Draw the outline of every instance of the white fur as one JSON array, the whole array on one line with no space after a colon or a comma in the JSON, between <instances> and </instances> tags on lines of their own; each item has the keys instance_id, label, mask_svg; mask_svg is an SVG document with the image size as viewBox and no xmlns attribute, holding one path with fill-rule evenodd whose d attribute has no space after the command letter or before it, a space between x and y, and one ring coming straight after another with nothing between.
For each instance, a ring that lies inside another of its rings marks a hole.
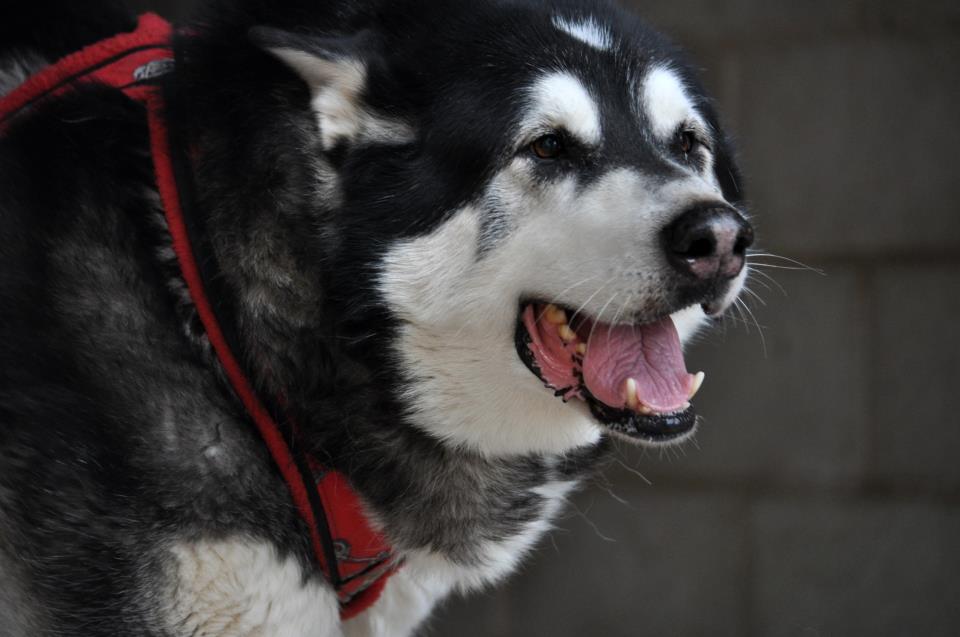
<instances>
[{"instance_id":1,"label":"white fur","mask_svg":"<svg viewBox=\"0 0 960 637\"><path fill-rule=\"evenodd\" d=\"M462 209L431 234L397 244L386 255L379 285L389 305L403 322L397 350L410 381L405 404L410 405L412 421L438 438L495 456L529 453L560 453L597 441L601 431L581 401L561 402L523 365L516 352L514 333L519 299L530 296L558 302L609 322L641 310L658 299L670 272L659 243L659 229L689 204L718 194L699 176L663 184L628 168L613 171L592 185L578 190L572 180L543 184L532 178L530 160L519 157L494 179L482 202ZM478 255L482 215L503 215L510 232L482 256ZM681 334L689 338L704 315L697 307L679 314Z\"/></svg>"},{"instance_id":2,"label":"white fur","mask_svg":"<svg viewBox=\"0 0 960 637\"><path fill-rule=\"evenodd\" d=\"M570 482L554 482L534 490L546 499L544 515L529 523L519 534L500 542L489 542L481 548L482 562L479 567L467 567L453 562L439 554L424 550L406 552L404 566L388 582L380 599L372 608L344 624L345 637L402 637L410 634L427 616L435 604L454 591L464 593L476 590L495 583L513 571L551 525L551 521L574 485Z\"/></svg>"},{"instance_id":3,"label":"white fur","mask_svg":"<svg viewBox=\"0 0 960 637\"><path fill-rule=\"evenodd\" d=\"M590 17L579 20L573 20L560 16L554 16L553 23L557 29L586 44L601 51L610 51L613 46L613 37L609 29L603 26L594 18Z\"/></svg>"},{"instance_id":4,"label":"white fur","mask_svg":"<svg viewBox=\"0 0 960 637\"><path fill-rule=\"evenodd\" d=\"M597 105L582 82L570 73L562 72L553 72L545 75L536 82L530 90L529 114L521 125L521 130L531 137L557 129L563 129L588 144L595 144L600 141L602 133Z\"/></svg>"},{"instance_id":5,"label":"white fur","mask_svg":"<svg viewBox=\"0 0 960 637\"><path fill-rule=\"evenodd\" d=\"M522 453L530 449L548 452L561 452L598 441L600 433L584 412L571 409L552 396L524 366L515 353L512 326L516 316L516 297L508 289L515 287L490 268L477 267L476 254L479 232L479 210L467 207L431 235L400 244L388 253L384 263L382 289L391 307L406 324L401 330L399 354L413 381L407 399L413 421L437 437L455 444L465 444L478 451L497 454ZM500 293L495 290L502 285L509 286Z\"/></svg>"},{"instance_id":6,"label":"white fur","mask_svg":"<svg viewBox=\"0 0 960 637\"><path fill-rule=\"evenodd\" d=\"M171 620L176 633L196 637L338 637L342 635L336 598L330 588L315 579L306 579L298 563L292 558L280 559L272 545L243 539L219 541L202 541L173 547L175 586Z\"/></svg>"},{"instance_id":7,"label":"white fur","mask_svg":"<svg viewBox=\"0 0 960 637\"><path fill-rule=\"evenodd\" d=\"M712 131L696 108L682 80L674 71L664 66L655 66L647 73L642 84L641 97L641 107L655 137L661 142L669 142L677 130L682 127L695 131L700 138L709 140L712 136ZM700 154L705 160L702 170L698 173L711 189L715 190L718 198L720 190L713 169L713 154L701 145L695 152ZM688 171L693 172L689 164L683 164L677 161L671 153L664 153L664 157L676 165Z\"/></svg>"},{"instance_id":8,"label":"white fur","mask_svg":"<svg viewBox=\"0 0 960 637\"><path fill-rule=\"evenodd\" d=\"M451 589L450 583L444 578L438 576L423 568L420 561L415 556L411 556L401 569L389 579L380 598L373 606L356 617L344 623L343 628L345 637L400 637L411 634L422 621L429 615L435 604L447 596Z\"/></svg>"},{"instance_id":9,"label":"white fur","mask_svg":"<svg viewBox=\"0 0 960 637\"><path fill-rule=\"evenodd\" d=\"M515 535L502 541L490 541L479 547L480 562L479 566L464 566L428 550L405 551L403 567L390 578L379 600L356 618L341 624L335 595L323 582L305 578L299 564L292 558L280 559L272 545L245 539L184 543L173 546L173 602L169 611L171 625L175 633L195 637L400 637L411 634L429 614L435 604L453 592L469 592L495 583L510 573L551 526L551 522L575 483L571 482L552 482L533 490L545 499L544 512Z\"/></svg>"},{"instance_id":10,"label":"white fur","mask_svg":"<svg viewBox=\"0 0 960 637\"><path fill-rule=\"evenodd\" d=\"M707 316L700 305L694 305L674 313L671 316L682 343L688 342L705 324Z\"/></svg>"},{"instance_id":11,"label":"white fur","mask_svg":"<svg viewBox=\"0 0 960 637\"><path fill-rule=\"evenodd\" d=\"M366 65L358 59L344 58L332 60L315 56L295 49L276 48L269 51L283 61L300 75L311 89L312 107L317 117L324 149L329 150L342 140L358 144L399 144L408 143L415 135L413 129L405 123L375 114L362 103L361 95L366 82Z\"/></svg>"},{"instance_id":12,"label":"white fur","mask_svg":"<svg viewBox=\"0 0 960 637\"><path fill-rule=\"evenodd\" d=\"M672 70L663 66L655 66L646 75L642 85L642 108L647 117L654 134L661 139L666 138L673 134L679 126L692 120L699 122L701 119L694 106L680 77Z\"/></svg>"}]
</instances>

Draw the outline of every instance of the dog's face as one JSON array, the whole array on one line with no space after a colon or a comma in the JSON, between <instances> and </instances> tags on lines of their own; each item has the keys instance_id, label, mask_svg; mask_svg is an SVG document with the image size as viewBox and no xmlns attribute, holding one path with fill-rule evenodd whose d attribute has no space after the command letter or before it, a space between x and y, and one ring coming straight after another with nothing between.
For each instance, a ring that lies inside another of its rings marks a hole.
<instances>
[{"instance_id":1,"label":"dog's face","mask_svg":"<svg viewBox=\"0 0 960 637\"><path fill-rule=\"evenodd\" d=\"M342 244L376 243L376 293L400 326L390 343L404 376L396 386L412 422L441 439L492 454L554 453L597 442L605 431L653 445L688 437L696 424L690 401L703 377L687 373L679 346L711 315L718 315L737 297L745 277L744 257L753 235L740 210L737 172L707 99L670 46L631 17L614 7L457 2L442 17L410 9L380 18L382 27L344 38L313 38L263 29L254 34L259 43L294 68L309 84L324 150L333 160L323 163L326 183L335 181L343 215Z\"/></svg>"}]
</instances>

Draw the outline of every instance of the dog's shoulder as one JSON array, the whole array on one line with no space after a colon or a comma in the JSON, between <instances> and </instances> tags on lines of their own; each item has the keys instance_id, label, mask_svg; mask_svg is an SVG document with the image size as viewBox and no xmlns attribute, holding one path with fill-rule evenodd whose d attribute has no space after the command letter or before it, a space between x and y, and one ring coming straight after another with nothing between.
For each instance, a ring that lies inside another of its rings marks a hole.
<instances>
[{"instance_id":1,"label":"dog's shoulder","mask_svg":"<svg viewBox=\"0 0 960 637\"><path fill-rule=\"evenodd\" d=\"M130 625L132 634L165 633L171 623L180 562L169 546L189 545L194 537L247 537L278 552L278 574L309 560L300 524L265 450L197 346L184 336L176 289L167 278L170 246L156 194L143 109L110 89L90 87L37 106L17 116L0 140L0 389L0 582L13 580L0 597L0 620L28 634L80 630L86 635L116 634L116 625Z\"/></svg>"}]
</instances>

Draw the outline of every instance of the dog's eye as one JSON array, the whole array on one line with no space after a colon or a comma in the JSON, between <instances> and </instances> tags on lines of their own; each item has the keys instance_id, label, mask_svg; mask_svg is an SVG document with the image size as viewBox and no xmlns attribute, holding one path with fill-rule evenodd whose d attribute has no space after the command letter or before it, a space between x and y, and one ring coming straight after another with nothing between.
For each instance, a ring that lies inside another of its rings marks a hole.
<instances>
[{"instance_id":1,"label":"dog's eye","mask_svg":"<svg viewBox=\"0 0 960 637\"><path fill-rule=\"evenodd\" d=\"M693 152L698 145L699 141L695 133L689 130L682 130L678 132L677 143L680 150L685 155Z\"/></svg>"},{"instance_id":2,"label":"dog's eye","mask_svg":"<svg viewBox=\"0 0 960 637\"><path fill-rule=\"evenodd\" d=\"M564 147L563 141L559 135L555 134L548 134L540 137L533 142L530 147L532 152L539 158L545 160L556 159L563 153Z\"/></svg>"}]
</instances>

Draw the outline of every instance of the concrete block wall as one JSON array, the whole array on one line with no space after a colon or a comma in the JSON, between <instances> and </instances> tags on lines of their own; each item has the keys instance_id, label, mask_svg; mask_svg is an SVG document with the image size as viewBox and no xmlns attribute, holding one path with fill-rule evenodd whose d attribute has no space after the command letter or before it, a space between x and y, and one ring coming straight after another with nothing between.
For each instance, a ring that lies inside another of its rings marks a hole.
<instances>
[{"instance_id":1,"label":"concrete block wall","mask_svg":"<svg viewBox=\"0 0 960 637\"><path fill-rule=\"evenodd\" d=\"M956 1L827 0L625 0L692 51L738 143L762 247L825 272L786 270L790 262L762 256L750 286L764 301L750 303L763 339L751 317L731 319L699 340L687 356L691 369L706 369L709 378L697 403L705 421L695 443L678 450L646 453L624 447L599 480L583 491L522 571L497 590L448 604L423 634L463 636L853 636L960 635L960 418L956 413L960 373L960 171L955 156L960 145L960 5ZM191 0L136 1L174 16L185 14Z\"/></svg>"}]
</instances>

